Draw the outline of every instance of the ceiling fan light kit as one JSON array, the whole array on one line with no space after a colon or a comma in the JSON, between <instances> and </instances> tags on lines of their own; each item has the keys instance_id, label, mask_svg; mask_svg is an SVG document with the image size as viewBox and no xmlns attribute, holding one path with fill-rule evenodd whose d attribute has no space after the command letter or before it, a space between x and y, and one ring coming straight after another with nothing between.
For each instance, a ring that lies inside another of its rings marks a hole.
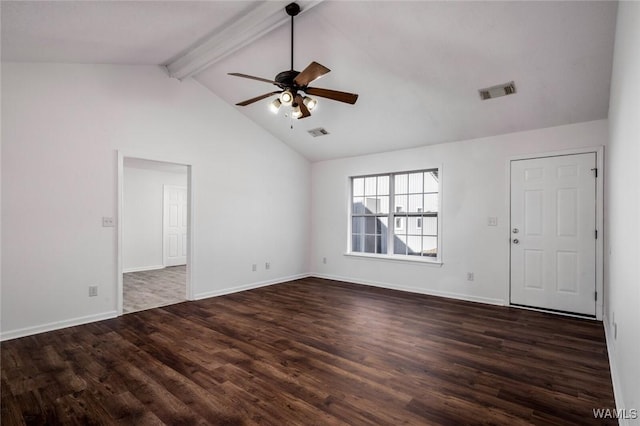
<instances>
[{"instance_id":1,"label":"ceiling fan light kit","mask_svg":"<svg viewBox=\"0 0 640 426\"><path fill-rule=\"evenodd\" d=\"M307 95L329 99L354 105L358 98L357 94L326 89L308 87L310 83L330 72L328 68L314 61L301 72L294 70L293 52L294 38L294 18L301 10L299 4L291 3L284 8L286 12L291 18L291 69L277 74L274 80L238 73L229 73L229 75L275 84L280 90L262 95L237 103L236 106L246 106L258 101L279 94L278 98L271 102L269 107L272 112L278 113L282 105L291 106L291 118L299 119L311 116L310 112L317 107L317 100Z\"/></svg>"}]
</instances>

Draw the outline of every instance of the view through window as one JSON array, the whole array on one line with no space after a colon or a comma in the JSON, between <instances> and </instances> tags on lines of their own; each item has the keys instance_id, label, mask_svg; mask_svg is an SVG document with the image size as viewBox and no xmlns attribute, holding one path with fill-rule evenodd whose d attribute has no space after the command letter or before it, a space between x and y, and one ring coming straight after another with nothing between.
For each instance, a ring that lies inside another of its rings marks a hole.
<instances>
[{"instance_id":1,"label":"view through window","mask_svg":"<svg viewBox=\"0 0 640 426\"><path fill-rule=\"evenodd\" d=\"M387 255L399 255L438 258L438 216L439 194L439 173L438 168L418 171L355 177L351 178L351 252Z\"/></svg>"}]
</instances>

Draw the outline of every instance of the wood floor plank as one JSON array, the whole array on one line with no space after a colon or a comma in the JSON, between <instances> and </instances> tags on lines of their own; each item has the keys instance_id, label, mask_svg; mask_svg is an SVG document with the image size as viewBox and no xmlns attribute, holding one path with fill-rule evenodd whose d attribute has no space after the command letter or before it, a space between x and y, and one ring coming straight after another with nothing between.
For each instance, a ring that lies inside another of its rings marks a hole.
<instances>
[{"instance_id":1,"label":"wood floor plank","mask_svg":"<svg viewBox=\"0 0 640 426\"><path fill-rule=\"evenodd\" d=\"M1 420L3 425L42 424L128 424L303 425L534 424L614 424L611 419L594 419L593 408L615 408L603 328L600 322L400 292L315 278L309 278L233 294L133 313L117 318L0 343L1 369Z\"/></svg>"}]
</instances>

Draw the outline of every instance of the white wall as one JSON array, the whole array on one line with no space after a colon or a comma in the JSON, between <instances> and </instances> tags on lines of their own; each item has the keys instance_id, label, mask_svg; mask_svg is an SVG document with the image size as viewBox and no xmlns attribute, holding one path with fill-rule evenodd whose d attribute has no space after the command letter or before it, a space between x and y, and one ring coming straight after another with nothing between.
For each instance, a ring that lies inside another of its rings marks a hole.
<instances>
[{"instance_id":1,"label":"white wall","mask_svg":"<svg viewBox=\"0 0 640 426\"><path fill-rule=\"evenodd\" d=\"M194 248L192 286L197 298L293 277L308 271L308 251L310 163L195 82L169 79L159 67L20 63L2 63L2 339L111 316L116 314L116 228L102 228L101 217L117 215L117 149L130 156L192 165ZM99 285L99 297L88 298L89 285ZM260 265L257 272L250 271L252 262ZM264 271L264 261L272 263L270 271Z\"/></svg>"},{"instance_id":2,"label":"white wall","mask_svg":"<svg viewBox=\"0 0 640 426\"><path fill-rule=\"evenodd\" d=\"M637 409L640 416L640 280L637 275L640 262L640 63L640 2L621 1L619 5L609 114L610 132L610 143L607 156L606 205L606 252L608 256L605 273L606 294L605 319L618 408ZM617 326L616 338L614 321Z\"/></svg>"},{"instance_id":3,"label":"white wall","mask_svg":"<svg viewBox=\"0 0 640 426\"><path fill-rule=\"evenodd\" d=\"M509 192L508 159L517 155L551 152L568 149L606 145L608 134L607 120L591 122L438 145L400 151L320 162L312 164L312 241L311 264L312 271L321 276L419 292L499 304L508 304L509 261ZM349 177L355 175L422 169L441 165L442 193L442 266L410 262L361 258L345 255L347 244ZM488 227L487 221L490 216L498 218L498 227ZM474 281L467 281L467 272L474 272ZM324 256L328 259L325 265L321 261Z\"/></svg>"},{"instance_id":4,"label":"white wall","mask_svg":"<svg viewBox=\"0 0 640 426\"><path fill-rule=\"evenodd\" d=\"M158 168L154 168L153 164L163 165L152 162L145 162L146 167L137 167L137 160L133 166L125 158L123 173L123 240L122 244L123 254L123 272L156 269L162 267L164 262L163 247L164 185L171 185L187 187L187 166L176 166L176 172L164 171Z\"/></svg>"}]
</instances>

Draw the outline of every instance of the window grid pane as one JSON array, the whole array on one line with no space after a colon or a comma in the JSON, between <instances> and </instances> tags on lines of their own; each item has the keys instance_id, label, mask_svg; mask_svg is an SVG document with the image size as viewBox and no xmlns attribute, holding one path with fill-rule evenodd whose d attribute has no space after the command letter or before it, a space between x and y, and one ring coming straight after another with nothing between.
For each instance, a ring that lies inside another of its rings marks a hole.
<instances>
[{"instance_id":1,"label":"window grid pane","mask_svg":"<svg viewBox=\"0 0 640 426\"><path fill-rule=\"evenodd\" d=\"M394 254L406 255L408 253L406 252L407 246L407 237L402 235L396 235L396 237L394 240Z\"/></svg>"},{"instance_id":2,"label":"window grid pane","mask_svg":"<svg viewBox=\"0 0 640 426\"><path fill-rule=\"evenodd\" d=\"M407 194L408 186L408 175L406 174L396 174L394 177L394 189L396 194Z\"/></svg>"},{"instance_id":3,"label":"window grid pane","mask_svg":"<svg viewBox=\"0 0 640 426\"><path fill-rule=\"evenodd\" d=\"M408 206L407 211L412 213L417 212L421 212L423 208L423 194L410 194L412 195L408 195Z\"/></svg>"},{"instance_id":4,"label":"window grid pane","mask_svg":"<svg viewBox=\"0 0 640 426\"><path fill-rule=\"evenodd\" d=\"M408 193L415 194L423 194L423 187L424 173L413 173L408 176Z\"/></svg>"},{"instance_id":5,"label":"window grid pane","mask_svg":"<svg viewBox=\"0 0 640 426\"><path fill-rule=\"evenodd\" d=\"M407 211L408 201L408 196L406 195L395 195L395 199L394 212L397 213L402 213Z\"/></svg>"},{"instance_id":6,"label":"window grid pane","mask_svg":"<svg viewBox=\"0 0 640 426\"><path fill-rule=\"evenodd\" d=\"M407 254L410 255L421 255L422 250L421 243L422 245L421 236L417 235L416 235L408 235L407 240Z\"/></svg>"},{"instance_id":7,"label":"window grid pane","mask_svg":"<svg viewBox=\"0 0 640 426\"><path fill-rule=\"evenodd\" d=\"M366 178L365 179L365 196L369 196L373 195L375 196L377 192L377 183L376 185L377 178L375 177L368 177Z\"/></svg>"},{"instance_id":8,"label":"window grid pane","mask_svg":"<svg viewBox=\"0 0 640 426\"><path fill-rule=\"evenodd\" d=\"M424 172L424 193L438 193L438 176L437 172L430 171L432 172Z\"/></svg>"},{"instance_id":9,"label":"window grid pane","mask_svg":"<svg viewBox=\"0 0 640 426\"><path fill-rule=\"evenodd\" d=\"M354 197L359 196L363 196L364 194L364 178L353 178L353 187L352 191Z\"/></svg>"},{"instance_id":10,"label":"window grid pane","mask_svg":"<svg viewBox=\"0 0 640 426\"><path fill-rule=\"evenodd\" d=\"M352 246L351 248L353 252L362 252L362 239L363 235L361 234L353 234L352 237Z\"/></svg>"},{"instance_id":11,"label":"window grid pane","mask_svg":"<svg viewBox=\"0 0 640 426\"><path fill-rule=\"evenodd\" d=\"M377 179L377 194L380 195L388 195L389 193L389 176L378 176Z\"/></svg>"},{"instance_id":12,"label":"window grid pane","mask_svg":"<svg viewBox=\"0 0 640 426\"><path fill-rule=\"evenodd\" d=\"M424 211L427 212L437 212L438 210L438 194L436 193L433 193L429 194L424 194Z\"/></svg>"},{"instance_id":13,"label":"window grid pane","mask_svg":"<svg viewBox=\"0 0 640 426\"><path fill-rule=\"evenodd\" d=\"M387 195L381 195L383 196L379 196L380 203L379 204L379 209L378 213L382 213L387 214L389 213L389 196Z\"/></svg>"}]
</instances>

